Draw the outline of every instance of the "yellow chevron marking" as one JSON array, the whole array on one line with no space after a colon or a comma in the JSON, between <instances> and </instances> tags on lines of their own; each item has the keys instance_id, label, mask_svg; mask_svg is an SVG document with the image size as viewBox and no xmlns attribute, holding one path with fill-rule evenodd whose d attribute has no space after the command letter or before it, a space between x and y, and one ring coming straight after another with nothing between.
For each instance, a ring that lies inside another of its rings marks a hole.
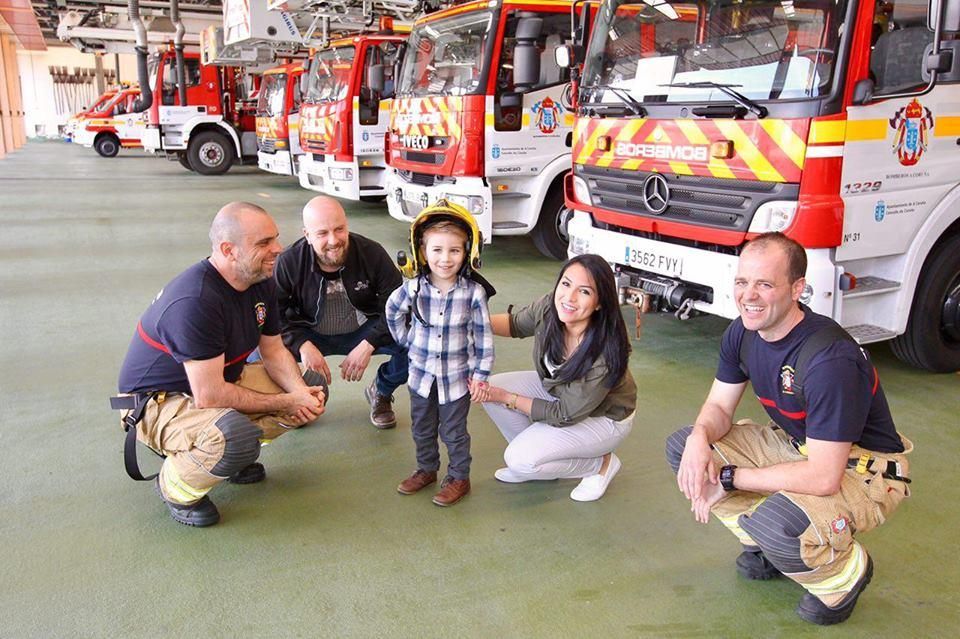
<instances>
[{"instance_id":1,"label":"yellow chevron marking","mask_svg":"<svg viewBox=\"0 0 960 639\"><path fill-rule=\"evenodd\" d=\"M581 148L580 153L577 158L577 163L582 164L586 163L592 155L596 145L596 140L607 133L614 123L612 120L602 120L597 122L592 132L587 138ZM586 122L580 126L586 127Z\"/></svg>"},{"instance_id":2,"label":"yellow chevron marking","mask_svg":"<svg viewBox=\"0 0 960 639\"><path fill-rule=\"evenodd\" d=\"M737 153L760 180L782 182L786 181L783 177L770 163L758 149L751 139L745 133L736 122L728 120L719 120L716 124L723 134L729 139L733 140Z\"/></svg>"},{"instance_id":3,"label":"yellow chevron marking","mask_svg":"<svg viewBox=\"0 0 960 639\"><path fill-rule=\"evenodd\" d=\"M645 141L648 142L660 143L667 142L667 143L671 142L670 137L666 133L661 126L657 125L651 132L647 137Z\"/></svg>"},{"instance_id":4,"label":"yellow chevron marking","mask_svg":"<svg viewBox=\"0 0 960 639\"><path fill-rule=\"evenodd\" d=\"M808 144L834 144L843 142L847 134L847 121L813 121L811 125L810 132L808 138Z\"/></svg>"},{"instance_id":5,"label":"yellow chevron marking","mask_svg":"<svg viewBox=\"0 0 960 639\"><path fill-rule=\"evenodd\" d=\"M670 161L669 165L674 173L682 175L693 175L693 172L688 164L684 162L680 162Z\"/></svg>"},{"instance_id":6,"label":"yellow chevron marking","mask_svg":"<svg viewBox=\"0 0 960 639\"><path fill-rule=\"evenodd\" d=\"M708 165L708 169L714 177L723 178L734 178L735 174L733 172L728 166L724 160L716 158L711 158Z\"/></svg>"},{"instance_id":7,"label":"yellow chevron marking","mask_svg":"<svg viewBox=\"0 0 960 639\"><path fill-rule=\"evenodd\" d=\"M934 132L934 137L953 137L960 136L960 117L954 116L942 116L935 119Z\"/></svg>"},{"instance_id":8,"label":"yellow chevron marking","mask_svg":"<svg viewBox=\"0 0 960 639\"><path fill-rule=\"evenodd\" d=\"M639 158L633 158L625 161L621 168L625 170L637 170L642 165L644 160Z\"/></svg>"},{"instance_id":9,"label":"yellow chevron marking","mask_svg":"<svg viewBox=\"0 0 960 639\"><path fill-rule=\"evenodd\" d=\"M883 119L870 120L848 121L846 129L846 141L850 142L859 141L884 140L887 136L887 132L889 125L888 121Z\"/></svg>"},{"instance_id":10,"label":"yellow chevron marking","mask_svg":"<svg viewBox=\"0 0 960 639\"><path fill-rule=\"evenodd\" d=\"M690 120L677 120L676 123L678 127L691 143L695 145L709 145L711 142L695 122Z\"/></svg>"},{"instance_id":11,"label":"yellow chevron marking","mask_svg":"<svg viewBox=\"0 0 960 639\"><path fill-rule=\"evenodd\" d=\"M785 121L781 120L764 120L760 120L760 124L767 133L797 167L802 169L806 151L806 147L803 141Z\"/></svg>"}]
</instances>

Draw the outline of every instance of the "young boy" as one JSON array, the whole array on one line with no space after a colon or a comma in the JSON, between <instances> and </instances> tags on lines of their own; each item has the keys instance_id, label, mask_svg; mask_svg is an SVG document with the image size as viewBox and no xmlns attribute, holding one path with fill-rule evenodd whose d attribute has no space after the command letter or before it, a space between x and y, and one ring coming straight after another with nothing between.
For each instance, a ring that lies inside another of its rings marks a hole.
<instances>
[{"instance_id":1,"label":"young boy","mask_svg":"<svg viewBox=\"0 0 960 639\"><path fill-rule=\"evenodd\" d=\"M408 349L412 425L411 430L416 446L417 470L397 487L398 492L405 495L413 494L435 482L440 465L438 435L447 447L449 461L447 474L433 500L437 506L452 506L469 493L470 443L467 422L470 401L484 401L493 362L493 336L487 304L487 290L493 291L473 269L479 266L480 234L468 212L460 207L442 201L420 213L411 228L411 246L415 259L405 270L409 278L388 299L385 316L390 331L397 343Z\"/></svg>"}]
</instances>

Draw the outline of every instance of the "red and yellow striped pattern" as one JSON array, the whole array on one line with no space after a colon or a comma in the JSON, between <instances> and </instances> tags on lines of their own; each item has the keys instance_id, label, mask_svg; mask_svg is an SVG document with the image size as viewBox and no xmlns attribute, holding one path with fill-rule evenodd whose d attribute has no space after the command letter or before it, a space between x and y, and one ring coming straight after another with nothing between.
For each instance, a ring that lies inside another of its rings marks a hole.
<instances>
[{"instance_id":1,"label":"red and yellow striped pattern","mask_svg":"<svg viewBox=\"0 0 960 639\"><path fill-rule=\"evenodd\" d=\"M678 174L777 182L799 182L806 153L809 123L807 119L785 120L770 119L750 120L717 119L713 120L594 119L580 118L575 125L574 163L628 170L656 171ZM712 144L732 143L733 152L729 158L712 151Z\"/></svg>"},{"instance_id":2,"label":"red and yellow striped pattern","mask_svg":"<svg viewBox=\"0 0 960 639\"><path fill-rule=\"evenodd\" d=\"M258 116L256 119L256 134L258 138L270 138L275 139L286 136L281 136L280 128L280 124L277 118L265 116Z\"/></svg>"},{"instance_id":3,"label":"red and yellow striped pattern","mask_svg":"<svg viewBox=\"0 0 960 639\"><path fill-rule=\"evenodd\" d=\"M300 116L300 134L302 140L329 144L333 141L335 130L335 116L342 103L336 102L312 105L305 104L301 107Z\"/></svg>"},{"instance_id":4,"label":"red and yellow striped pattern","mask_svg":"<svg viewBox=\"0 0 960 639\"><path fill-rule=\"evenodd\" d=\"M458 142L462 135L460 116L464 109L463 98L458 96L439 97L395 98L391 109L390 128L396 135L421 135L447 137L451 138L451 144Z\"/></svg>"}]
</instances>

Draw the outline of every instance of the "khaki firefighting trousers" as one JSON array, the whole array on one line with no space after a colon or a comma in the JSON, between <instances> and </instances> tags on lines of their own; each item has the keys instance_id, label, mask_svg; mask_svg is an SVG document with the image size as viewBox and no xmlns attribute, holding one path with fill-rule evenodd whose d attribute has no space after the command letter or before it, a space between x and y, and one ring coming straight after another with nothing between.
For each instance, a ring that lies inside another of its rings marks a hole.
<instances>
[{"instance_id":1,"label":"khaki firefighting trousers","mask_svg":"<svg viewBox=\"0 0 960 639\"><path fill-rule=\"evenodd\" d=\"M857 460L863 455L871 456L860 468L848 468L845 472L839 493L829 496L816 496L783 491L770 496L742 491L733 491L713 507L712 512L747 547L760 547L783 573L829 605L835 605L855 584L866 569L867 553L854 538L854 533L868 531L882 524L910 493L907 483L882 476L890 461L896 462L900 477L909 477L909 467L906 456L913 448L912 442L901 436L905 450L903 454L877 453L853 445L849 458ZM795 447L787 433L772 425L762 426L745 420L733 425L726 436L713 445L715 466L762 467L805 460L805 456ZM677 446L681 451L690 427L673 434L667 443L668 456L678 464Z\"/></svg>"},{"instance_id":2,"label":"khaki firefighting trousers","mask_svg":"<svg viewBox=\"0 0 960 639\"><path fill-rule=\"evenodd\" d=\"M281 424L279 414L244 414L228 409L197 409L192 397L184 394L168 394L150 400L137 427L138 440L165 457L159 476L159 485L165 499L180 504L194 503L231 474L242 469L226 463L224 457L239 445L246 450L237 452L243 467L257 459L260 443L266 443L295 427ZM245 366L237 384L245 388L267 394L275 394L284 392L267 374L262 363L253 363Z\"/></svg>"}]
</instances>

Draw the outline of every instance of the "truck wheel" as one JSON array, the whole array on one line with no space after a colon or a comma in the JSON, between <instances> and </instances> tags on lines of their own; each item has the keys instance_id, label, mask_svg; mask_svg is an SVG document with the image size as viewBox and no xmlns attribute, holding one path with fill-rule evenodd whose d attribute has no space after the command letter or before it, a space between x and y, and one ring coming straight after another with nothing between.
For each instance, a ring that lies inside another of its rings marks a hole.
<instances>
[{"instance_id":1,"label":"truck wheel","mask_svg":"<svg viewBox=\"0 0 960 639\"><path fill-rule=\"evenodd\" d=\"M891 344L894 354L903 361L916 367L940 373L960 371L960 235L956 235L940 245L923 266L905 332L893 340Z\"/></svg>"},{"instance_id":2,"label":"truck wheel","mask_svg":"<svg viewBox=\"0 0 960 639\"><path fill-rule=\"evenodd\" d=\"M227 172L233 164L235 153L234 143L228 137L220 133L212 131L204 131L192 137L187 150L187 155L190 166L195 172L204 175L221 175Z\"/></svg>"},{"instance_id":3,"label":"truck wheel","mask_svg":"<svg viewBox=\"0 0 960 639\"><path fill-rule=\"evenodd\" d=\"M184 168L191 171L193 170L189 162L189 158L187 152L178 152L177 157L179 164Z\"/></svg>"},{"instance_id":4,"label":"truck wheel","mask_svg":"<svg viewBox=\"0 0 960 639\"><path fill-rule=\"evenodd\" d=\"M562 227L570 211L565 205L562 188L554 187L549 191L544 203L537 222L531 233L534 244L543 255L564 261L567 257L568 236Z\"/></svg>"},{"instance_id":5,"label":"truck wheel","mask_svg":"<svg viewBox=\"0 0 960 639\"><path fill-rule=\"evenodd\" d=\"M116 135L109 133L104 133L97 137L94 144L94 147L96 151L100 156L110 158L114 157L118 154L120 147L120 142Z\"/></svg>"}]
</instances>

